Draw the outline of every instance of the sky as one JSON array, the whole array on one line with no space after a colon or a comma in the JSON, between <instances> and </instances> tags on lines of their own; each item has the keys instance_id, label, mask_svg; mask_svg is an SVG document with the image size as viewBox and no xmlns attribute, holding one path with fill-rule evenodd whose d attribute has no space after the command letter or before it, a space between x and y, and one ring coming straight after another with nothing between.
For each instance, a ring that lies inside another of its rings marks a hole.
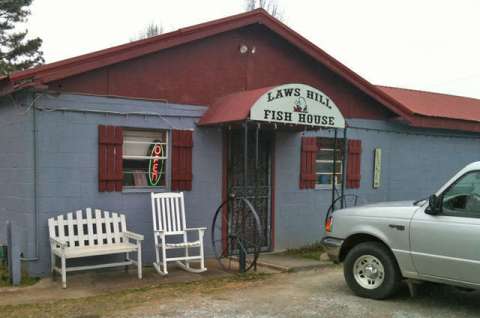
<instances>
[{"instance_id":1,"label":"sky","mask_svg":"<svg viewBox=\"0 0 480 318\"><path fill-rule=\"evenodd\" d=\"M283 22L361 76L374 84L423 90L476 98L480 97L480 0L331 0L277 0L283 15ZM136 36L151 22L162 25L166 31L173 31L180 28L244 12L244 0L93 0L34 0L31 10L32 14L26 25L32 38L38 36L44 40L42 48L46 62L52 62L128 42Z\"/></svg>"}]
</instances>

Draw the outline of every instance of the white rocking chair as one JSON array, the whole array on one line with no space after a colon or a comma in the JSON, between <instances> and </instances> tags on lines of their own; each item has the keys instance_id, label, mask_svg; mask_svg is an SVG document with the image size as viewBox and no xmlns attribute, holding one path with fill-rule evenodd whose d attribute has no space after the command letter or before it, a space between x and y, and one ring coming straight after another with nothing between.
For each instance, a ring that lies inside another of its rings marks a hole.
<instances>
[{"instance_id":1,"label":"white rocking chair","mask_svg":"<svg viewBox=\"0 0 480 318\"><path fill-rule=\"evenodd\" d=\"M168 275L167 262L175 261L180 267L187 271L197 273L203 272L207 270L204 259L204 248L203 239L206 228L186 228L185 217L184 200L183 193L152 193L151 196L154 236L156 259L153 265L159 274L164 275ZM171 257L167 257L167 250L173 250L184 249L184 256ZM198 240L194 241L188 241L187 232L198 232ZM180 237L180 242L172 243L167 243L166 239L170 236L175 236ZM199 248L199 254L191 255L189 249ZM200 268L191 268L191 262L200 262Z\"/></svg>"}]
</instances>

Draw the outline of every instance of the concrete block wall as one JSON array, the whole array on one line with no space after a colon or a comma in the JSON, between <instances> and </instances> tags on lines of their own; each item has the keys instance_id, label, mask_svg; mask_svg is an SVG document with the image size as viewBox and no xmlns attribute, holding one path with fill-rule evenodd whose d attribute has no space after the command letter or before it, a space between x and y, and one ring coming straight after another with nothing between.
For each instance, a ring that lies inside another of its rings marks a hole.
<instances>
[{"instance_id":1,"label":"concrete block wall","mask_svg":"<svg viewBox=\"0 0 480 318\"><path fill-rule=\"evenodd\" d=\"M47 219L60 214L88 207L123 213L127 215L127 225L131 231L144 234L143 261L147 266L154 260L152 219L150 197L150 192L145 190L116 192L98 192L98 125L111 125L134 128L151 129L194 129L193 166L193 178L192 191L185 192L186 215L188 227L209 227L215 211L221 200L222 161L221 150L221 131L215 128L207 128L197 129L195 122L205 111L204 107L179 105L131 100L74 95L61 95L57 97L51 96L44 96L37 101L37 107L47 109L64 109L64 111L38 111L39 177L39 191L40 253L41 261L31 267L32 275L43 275L48 273L50 267ZM137 112L160 113L164 116L131 114L93 113L93 111L120 112ZM83 110L91 112L77 112L72 110ZM208 247L206 253L211 253ZM210 242L207 236L205 241Z\"/></svg>"},{"instance_id":2,"label":"concrete block wall","mask_svg":"<svg viewBox=\"0 0 480 318\"><path fill-rule=\"evenodd\" d=\"M130 230L145 234L143 255L145 264L152 263L154 254L149 191L126 191L114 193L98 193L98 125L116 125L125 127L149 129L194 129L193 166L193 190L185 193L188 227L211 226L214 211L221 202L222 186L222 130L218 128L198 128L195 123L206 109L201 107L112 98L62 94L58 96L47 95L36 99L36 106L41 109L36 111L38 131L38 193L40 261L29 264L32 275L46 275L50 268L50 252L47 229L47 219L58 214L89 207L125 213ZM434 192L458 170L469 162L479 160L480 150L478 135L415 129L398 124L369 120L349 120L348 138L362 139L361 189L347 189L346 193L357 193L363 202L414 199L425 197ZM323 221L331 200L331 190L299 190L299 180L301 133L277 131L275 139L275 248L279 250L297 247L318 241L324 234ZM33 131L31 111L21 116L10 100L1 99L0 114L0 222L10 219L23 225L21 246L25 256L32 256L34 250L33 223ZM382 180L380 189L372 188L373 160L373 148L382 148ZM311 135L334 137L332 131L307 132ZM206 238L207 255L212 255L208 231ZM25 96L24 109L32 97Z\"/></svg>"},{"instance_id":3,"label":"concrete block wall","mask_svg":"<svg viewBox=\"0 0 480 318\"><path fill-rule=\"evenodd\" d=\"M32 112L28 111L32 100L31 95L26 94L18 94L13 97L8 96L0 97L0 245L6 244L6 221L13 222L17 230L15 234L19 239L18 243L25 251L27 248L27 242L31 242L33 234L31 230L33 225L32 213L33 209L33 182L34 178L33 173L33 139Z\"/></svg>"},{"instance_id":4,"label":"concrete block wall","mask_svg":"<svg viewBox=\"0 0 480 318\"><path fill-rule=\"evenodd\" d=\"M345 193L359 194L359 203L368 203L397 200L414 200L427 197L436 191L457 172L468 163L480 160L480 135L435 130L417 129L397 124L371 120L358 120L349 120L348 139L362 139L361 170L361 184L359 189L346 189ZM279 250L293 248L318 241L324 236L324 219L331 202L331 190L320 189L303 190L299 189L300 145L301 133L278 132L276 136L276 157L275 248ZM375 148L382 148L382 175L380 188L373 190L373 154ZM309 132L305 135L333 137L333 131L323 130L316 132ZM344 133L339 131L339 138Z\"/></svg>"}]
</instances>

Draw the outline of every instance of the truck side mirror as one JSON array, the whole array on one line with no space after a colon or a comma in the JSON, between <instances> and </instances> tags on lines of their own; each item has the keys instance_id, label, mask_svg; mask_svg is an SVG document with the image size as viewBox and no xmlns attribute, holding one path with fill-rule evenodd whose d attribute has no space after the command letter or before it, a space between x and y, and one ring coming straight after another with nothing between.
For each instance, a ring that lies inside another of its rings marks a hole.
<instances>
[{"instance_id":1,"label":"truck side mirror","mask_svg":"<svg viewBox=\"0 0 480 318\"><path fill-rule=\"evenodd\" d=\"M429 198L429 204L425 211L426 214L435 215L440 214L442 210L442 200L434 194L432 194Z\"/></svg>"}]
</instances>

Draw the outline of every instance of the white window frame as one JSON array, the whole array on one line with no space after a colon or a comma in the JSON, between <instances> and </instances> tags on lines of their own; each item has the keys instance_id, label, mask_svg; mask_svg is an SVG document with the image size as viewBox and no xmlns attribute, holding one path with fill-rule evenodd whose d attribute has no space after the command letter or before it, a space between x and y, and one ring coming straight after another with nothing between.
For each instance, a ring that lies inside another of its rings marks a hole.
<instances>
[{"instance_id":1,"label":"white window frame","mask_svg":"<svg viewBox=\"0 0 480 318\"><path fill-rule=\"evenodd\" d=\"M148 160L154 158L151 156L147 156L125 155L125 144L146 144L151 145L151 142L137 141L126 141L126 136L129 132L148 133L163 133L165 136L165 142L157 143L164 146L166 154L159 158L165 160L165 184L160 186L131 186L123 185L123 189L127 192L150 191L154 190L163 191L169 189L170 185L169 177L170 163L169 156L170 158L170 131L163 129L134 128L124 128L123 139L123 148L122 161L130 159L139 160ZM125 174L125 171L122 166L122 173Z\"/></svg>"},{"instance_id":2,"label":"white window frame","mask_svg":"<svg viewBox=\"0 0 480 318\"><path fill-rule=\"evenodd\" d=\"M335 171L331 172L319 172L317 169L317 164L320 163L327 163L331 165L333 165L333 159L329 160L321 159L316 159L315 171L316 175L316 176L323 175L334 176L335 182L335 186L337 187L341 187L343 178L343 160L341 159L337 159L335 160L337 164L339 164L340 168L340 172L336 173ZM318 178L316 178L315 183L315 188L318 189L332 189L333 187L333 183L326 184L322 184L318 183ZM318 152L321 151L330 151L333 153L334 149L332 148L323 148L318 150ZM336 149L342 156L346 155L343 153L342 155L342 149ZM321 138L323 137L318 137Z\"/></svg>"}]
</instances>

